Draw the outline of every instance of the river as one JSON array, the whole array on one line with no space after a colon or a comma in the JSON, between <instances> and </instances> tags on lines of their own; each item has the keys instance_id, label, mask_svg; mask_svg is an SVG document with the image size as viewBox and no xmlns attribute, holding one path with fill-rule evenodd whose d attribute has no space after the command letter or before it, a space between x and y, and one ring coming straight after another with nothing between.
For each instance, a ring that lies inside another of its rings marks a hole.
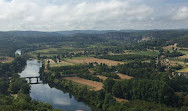
<instances>
[{"instance_id":1,"label":"river","mask_svg":"<svg viewBox=\"0 0 188 111\"><path fill-rule=\"evenodd\" d=\"M74 111L79 110L88 111L92 111L92 110L90 106L87 105L83 102L79 102L74 96L70 97L69 94L70 93L65 93L62 91L55 88L51 88L48 84L31 84L30 96L34 99L38 101L39 101L51 104L54 108L56 108L64 110L69 110ZM25 68L20 74L21 77L26 77L39 76L39 70L42 65L42 63L36 60L27 60L27 64ZM36 82L36 79L33 78L31 81L32 82ZM94 109L93 111L95 111L95 107ZM42 82L41 80L40 82Z\"/></svg>"}]
</instances>

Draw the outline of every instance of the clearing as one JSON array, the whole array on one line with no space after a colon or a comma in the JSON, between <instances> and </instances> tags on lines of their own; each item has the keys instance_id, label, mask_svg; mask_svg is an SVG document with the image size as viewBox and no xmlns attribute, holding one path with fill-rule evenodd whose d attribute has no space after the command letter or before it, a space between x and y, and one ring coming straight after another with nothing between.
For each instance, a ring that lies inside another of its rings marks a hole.
<instances>
[{"instance_id":1,"label":"clearing","mask_svg":"<svg viewBox=\"0 0 188 111\"><path fill-rule=\"evenodd\" d=\"M69 59L65 61L70 62L74 64L81 64L92 63L97 62L98 64L103 63L108 64L106 65L112 66L120 64L124 64L126 62L121 62L115 61L104 59L100 59L92 57L84 57L80 58L74 59Z\"/></svg>"},{"instance_id":2,"label":"clearing","mask_svg":"<svg viewBox=\"0 0 188 111\"><path fill-rule=\"evenodd\" d=\"M64 77L64 79L73 81L74 82L85 85L93 87L95 91L102 89L103 85L102 83L89 80L77 77Z\"/></svg>"}]
</instances>

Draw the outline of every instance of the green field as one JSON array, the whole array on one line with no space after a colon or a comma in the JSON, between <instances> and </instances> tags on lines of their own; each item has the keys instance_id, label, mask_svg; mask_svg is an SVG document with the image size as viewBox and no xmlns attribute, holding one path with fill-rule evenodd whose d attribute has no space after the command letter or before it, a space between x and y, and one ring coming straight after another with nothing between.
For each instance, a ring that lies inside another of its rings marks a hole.
<instances>
[{"instance_id":1,"label":"green field","mask_svg":"<svg viewBox=\"0 0 188 111\"><path fill-rule=\"evenodd\" d=\"M77 57L67 58L62 59L64 60L75 59L84 58L88 56L82 56L81 57Z\"/></svg>"},{"instance_id":2,"label":"green field","mask_svg":"<svg viewBox=\"0 0 188 111\"><path fill-rule=\"evenodd\" d=\"M188 54L188 51L184 50L180 50L178 51L184 54Z\"/></svg>"},{"instance_id":3,"label":"green field","mask_svg":"<svg viewBox=\"0 0 188 111\"><path fill-rule=\"evenodd\" d=\"M187 67L185 68L184 68L180 70L176 71L179 72L188 72L188 67Z\"/></svg>"},{"instance_id":4,"label":"green field","mask_svg":"<svg viewBox=\"0 0 188 111\"><path fill-rule=\"evenodd\" d=\"M50 66L53 67L57 67L70 65L74 65L74 64L64 61L62 61L58 63L51 63Z\"/></svg>"},{"instance_id":5,"label":"green field","mask_svg":"<svg viewBox=\"0 0 188 111\"><path fill-rule=\"evenodd\" d=\"M50 57L51 55L51 57L55 55L56 57L58 54L67 53L78 51L82 51L83 49L82 48L78 48L65 46L60 46L62 47L54 48L50 48L39 50L33 51L28 53L29 55L33 57L37 57L37 56L40 52L40 56L45 56Z\"/></svg>"},{"instance_id":6,"label":"green field","mask_svg":"<svg viewBox=\"0 0 188 111\"><path fill-rule=\"evenodd\" d=\"M184 54L188 54L188 51L186 50L177 50L177 52L180 52ZM171 50L167 50L170 51L171 53L175 50L170 49ZM166 49L165 51L167 51Z\"/></svg>"},{"instance_id":7,"label":"green field","mask_svg":"<svg viewBox=\"0 0 188 111\"><path fill-rule=\"evenodd\" d=\"M132 53L142 55L156 57L157 56L159 52L155 51L133 51L135 50L131 51Z\"/></svg>"}]
</instances>

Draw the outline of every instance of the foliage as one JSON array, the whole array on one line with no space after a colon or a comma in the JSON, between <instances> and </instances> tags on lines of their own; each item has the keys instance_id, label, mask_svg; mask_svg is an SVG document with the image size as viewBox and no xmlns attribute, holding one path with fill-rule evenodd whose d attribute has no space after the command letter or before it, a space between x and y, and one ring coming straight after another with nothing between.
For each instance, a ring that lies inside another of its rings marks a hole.
<instances>
[{"instance_id":1,"label":"foliage","mask_svg":"<svg viewBox=\"0 0 188 111\"><path fill-rule=\"evenodd\" d=\"M50 68L51 71L56 72L61 72L63 74L85 74L90 72L88 70L89 66L87 65L75 65L73 66L68 66L54 67Z\"/></svg>"},{"instance_id":2,"label":"foliage","mask_svg":"<svg viewBox=\"0 0 188 111\"><path fill-rule=\"evenodd\" d=\"M173 51L172 53L169 51L165 52L163 52L164 54L162 55L165 55L167 57L177 57L185 55L184 54L180 52L176 51Z\"/></svg>"},{"instance_id":3,"label":"foliage","mask_svg":"<svg viewBox=\"0 0 188 111\"><path fill-rule=\"evenodd\" d=\"M150 63L142 62L134 62L126 64L118 65L116 69L117 69L117 71L127 75L135 77L140 78L155 79L166 80L168 76L168 73L164 72L164 68L163 65L162 67L160 63L158 64L157 65L155 61L151 61Z\"/></svg>"},{"instance_id":4,"label":"foliage","mask_svg":"<svg viewBox=\"0 0 188 111\"><path fill-rule=\"evenodd\" d=\"M110 92L111 93L116 97L130 99L138 99L143 100L165 104L171 105L173 104L172 102L173 98L171 97L175 94L174 93L172 89L169 85L162 81L155 80L139 79L141 80L132 79L134 80L116 81L116 82L112 80L110 81L108 80L104 81L104 88L106 92Z\"/></svg>"},{"instance_id":5,"label":"foliage","mask_svg":"<svg viewBox=\"0 0 188 111\"><path fill-rule=\"evenodd\" d=\"M77 75L78 77L90 80L95 81L102 82L103 80L98 77L92 75L86 74L81 74Z\"/></svg>"},{"instance_id":6,"label":"foliage","mask_svg":"<svg viewBox=\"0 0 188 111\"><path fill-rule=\"evenodd\" d=\"M98 58L103 59L108 59L118 61L132 60L145 60L152 59L152 57L148 56L133 54L126 54L124 55L109 55L97 56Z\"/></svg>"}]
</instances>

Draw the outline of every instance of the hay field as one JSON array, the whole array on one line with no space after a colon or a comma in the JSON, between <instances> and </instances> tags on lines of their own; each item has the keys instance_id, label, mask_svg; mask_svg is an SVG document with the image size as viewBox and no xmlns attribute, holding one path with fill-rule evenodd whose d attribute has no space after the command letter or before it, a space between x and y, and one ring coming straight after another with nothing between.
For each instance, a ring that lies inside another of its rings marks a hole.
<instances>
[{"instance_id":1,"label":"hay field","mask_svg":"<svg viewBox=\"0 0 188 111\"><path fill-rule=\"evenodd\" d=\"M50 67L57 67L70 65L74 65L74 64L69 62L63 61L59 62L58 59L56 64L52 59L47 59L46 58L45 63L47 66L47 62L50 61Z\"/></svg>"},{"instance_id":2,"label":"hay field","mask_svg":"<svg viewBox=\"0 0 188 111\"><path fill-rule=\"evenodd\" d=\"M93 87L95 91L99 90L103 88L103 84L102 83L89 80L77 77L64 77L64 79L73 81L74 82L85 85L92 87Z\"/></svg>"},{"instance_id":3,"label":"hay field","mask_svg":"<svg viewBox=\"0 0 188 111\"><path fill-rule=\"evenodd\" d=\"M98 77L103 80L106 80L107 78L107 77L100 75L96 75L96 77Z\"/></svg>"},{"instance_id":4,"label":"hay field","mask_svg":"<svg viewBox=\"0 0 188 111\"><path fill-rule=\"evenodd\" d=\"M125 79L129 80L133 78L134 77L126 75L119 73L116 74L120 77L120 79L113 79L119 81L121 79L121 80L125 80ZM94 76L101 78L99 79L106 80L107 78L107 77L100 75L96 75Z\"/></svg>"},{"instance_id":5,"label":"hay field","mask_svg":"<svg viewBox=\"0 0 188 111\"><path fill-rule=\"evenodd\" d=\"M13 61L14 59L15 58L9 57L1 57L0 55L0 63L9 63Z\"/></svg>"},{"instance_id":6,"label":"hay field","mask_svg":"<svg viewBox=\"0 0 188 111\"><path fill-rule=\"evenodd\" d=\"M178 70L178 72L188 72L188 68L183 68L185 69Z\"/></svg>"},{"instance_id":7,"label":"hay field","mask_svg":"<svg viewBox=\"0 0 188 111\"><path fill-rule=\"evenodd\" d=\"M116 101L120 103L123 102L128 102L128 100L127 99L123 99L115 97L114 97Z\"/></svg>"},{"instance_id":8,"label":"hay field","mask_svg":"<svg viewBox=\"0 0 188 111\"><path fill-rule=\"evenodd\" d=\"M188 54L184 55L177 58L184 58L188 59Z\"/></svg>"},{"instance_id":9,"label":"hay field","mask_svg":"<svg viewBox=\"0 0 188 111\"><path fill-rule=\"evenodd\" d=\"M74 64L74 63L77 64L81 64L92 63L97 62L98 64L103 63L104 63L110 66L114 66L119 64L123 64L126 62L112 61L114 60L101 59L90 57L82 57L84 58L70 59L67 60L65 61L70 62Z\"/></svg>"},{"instance_id":10,"label":"hay field","mask_svg":"<svg viewBox=\"0 0 188 111\"><path fill-rule=\"evenodd\" d=\"M117 73L118 76L123 80L127 79L128 80L132 79L134 77L126 75L125 75L121 73Z\"/></svg>"}]
</instances>

